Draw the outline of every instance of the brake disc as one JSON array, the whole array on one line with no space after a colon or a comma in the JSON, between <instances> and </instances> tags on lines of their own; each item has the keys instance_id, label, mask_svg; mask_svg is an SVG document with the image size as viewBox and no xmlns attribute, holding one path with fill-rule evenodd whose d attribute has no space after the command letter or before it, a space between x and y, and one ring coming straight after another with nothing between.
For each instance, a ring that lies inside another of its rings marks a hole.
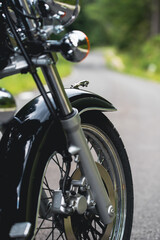
<instances>
[{"instance_id":1,"label":"brake disc","mask_svg":"<svg viewBox=\"0 0 160 240\"><path fill-rule=\"evenodd\" d=\"M96 164L99 171L109 196L111 203L115 210L115 194L113 184L111 179L110 176L107 171L101 164L97 163ZM64 219L64 226L65 232L67 239L71 240L75 240L77 239L74 232L72 221L72 216L68 216L68 217ZM113 223L115 222L113 222L105 226L104 230L102 234L101 240L104 240L109 239L110 235L111 237L111 232L113 228ZM80 180L81 178L81 173L79 168L77 169L76 169L72 176L72 180ZM77 213L77 218L81 218L81 221L85 220L84 221L89 228L89 225L85 214L81 215L78 215ZM77 230L80 226L80 221L79 223L77 219ZM93 215L93 219L94 221L94 217ZM90 225L91 227L91 224Z\"/></svg>"}]
</instances>

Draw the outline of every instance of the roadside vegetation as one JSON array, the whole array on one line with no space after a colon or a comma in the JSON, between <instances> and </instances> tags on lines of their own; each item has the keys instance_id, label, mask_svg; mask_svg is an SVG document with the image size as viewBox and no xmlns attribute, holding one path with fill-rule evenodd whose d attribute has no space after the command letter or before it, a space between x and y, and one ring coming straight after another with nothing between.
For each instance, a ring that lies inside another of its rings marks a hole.
<instances>
[{"instance_id":1,"label":"roadside vegetation","mask_svg":"<svg viewBox=\"0 0 160 240\"><path fill-rule=\"evenodd\" d=\"M92 47L107 46L103 51L105 55L107 66L115 70L153 80L160 81L160 0L147 0L143 1L135 0L120 1L116 0L100 0L96 1L90 0L82 1L82 10L78 19L75 23L75 27L84 31L89 37Z\"/></svg>"},{"instance_id":2,"label":"roadside vegetation","mask_svg":"<svg viewBox=\"0 0 160 240\"><path fill-rule=\"evenodd\" d=\"M136 48L135 49L133 48L129 50L121 50L115 47L108 47L104 48L104 54L106 62L107 67L112 69L118 71L137 76L155 81L156 81L160 82L160 35L156 35L158 36L152 38L143 45Z\"/></svg>"}]
</instances>

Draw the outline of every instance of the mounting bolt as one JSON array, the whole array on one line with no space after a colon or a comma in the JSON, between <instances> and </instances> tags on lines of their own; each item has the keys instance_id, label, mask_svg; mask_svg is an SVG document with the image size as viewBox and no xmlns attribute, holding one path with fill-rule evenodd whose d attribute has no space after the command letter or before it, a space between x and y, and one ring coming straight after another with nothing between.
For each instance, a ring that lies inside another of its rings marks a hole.
<instances>
[{"instance_id":1,"label":"mounting bolt","mask_svg":"<svg viewBox=\"0 0 160 240\"><path fill-rule=\"evenodd\" d=\"M108 208L108 213L110 217L113 217L115 213L114 209L112 205L111 204Z\"/></svg>"},{"instance_id":2,"label":"mounting bolt","mask_svg":"<svg viewBox=\"0 0 160 240\"><path fill-rule=\"evenodd\" d=\"M48 66L49 65L53 64L53 62L51 58L48 58L47 61Z\"/></svg>"},{"instance_id":3,"label":"mounting bolt","mask_svg":"<svg viewBox=\"0 0 160 240\"><path fill-rule=\"evenodd\" d=\"M95 206L96 204L97 203L93 200L91 200L90 203L91 206Z\"/></svg>"}]
</instances>

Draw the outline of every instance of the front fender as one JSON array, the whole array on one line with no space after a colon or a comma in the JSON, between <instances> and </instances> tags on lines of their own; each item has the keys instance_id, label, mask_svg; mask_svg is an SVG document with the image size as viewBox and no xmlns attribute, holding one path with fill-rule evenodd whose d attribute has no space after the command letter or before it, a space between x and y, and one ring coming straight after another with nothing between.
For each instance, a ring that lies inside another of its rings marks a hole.
<instances>
[{"instance_id":1,"label":"front fender","mask_svg":"<svg viewBox=\"0 0 160 240\"><path fill-rule=\"evenodd\" d=\"M73 107L77 108L80 114L81 114L86 111L92 110L96 110L104 112L107 112L116 111L115 107L108 101L100 96L90 92L82 90L76 89L66 89L66 92L69 99ZM50 114L42 97L43 96L38 96L23 107L16 116L19 119L24 122L24 121L29 120L38 120L41 124L45 122L51 118ZM54 108L56 111L56 106L54 102L53 103ZM51 94L49 94L50 99L51 98Z\"/></svg>"},{"instance_id":2,"label":"front fender","mask_svg":"<svg viewBox=\"0 0 160 240\"><path fill-rule=\"evenodd\" d=\"M48 154L44 152L37 152L37 149L41 149L40 146L42 145L44 150L45 143L47 148L50 148L54 151L60 152L65 148L66 144L65 136L60 124L52 117L45 104L42 96L38 96L23 107L17 114L5 132L0 143L0 188L3 196L0 200L0 209L2 209L0 218L4 219L1 228L4 229L8 226L7 232L12 223L16 221L24 221L34 219L36 205L35 207L33 203L35 198L37 201L38 189L33 196L27 192L32 192L32 188L38 180L36 179L35 174L38 168L39 175L43 175L43 162L39 163L37 160L37 154ZM90 92L74 89L67 89L66 91L73 107L77 108L81 114L86 111L92 110L105 111L114 111L116 110L111 103L110 103L103 98ZM53 105L56 111L56 106L53 101Z\"/></svg>"},{"instance_id":3,"label":"front fender","mask_svg":"<svg viewBox=\"0 0 160 240\"><path fill-rule=\"evenodd\" d=\"M108 101L100 96L90 92L82 90L76 89L66 89L67 94L71 102L73 107L77 108L80 114L81 114L86 111L95 110L106 112L116 111L116 108Z\"/></svg>"}]
</instances>

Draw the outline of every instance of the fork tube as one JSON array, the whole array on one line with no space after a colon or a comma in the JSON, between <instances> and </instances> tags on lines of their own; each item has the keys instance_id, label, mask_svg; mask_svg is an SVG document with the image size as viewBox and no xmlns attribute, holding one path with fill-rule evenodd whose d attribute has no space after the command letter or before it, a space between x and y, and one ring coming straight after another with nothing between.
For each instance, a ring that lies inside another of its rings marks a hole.
<instances>
[{"instance_id":1,"label":"fork tube","mask_svg":"<svg viewBox=\"0 0 160 240\"><path fill-rule=\"evenodd\" d=\"M42 71L45 77L45 79L49 88L50 91L53 96L57 106L60 110L61 117L65 117L71 114L72 112L72 107L70 102L64 89L63 84L56 67L54 63L53 65L44 66L42 67Z\"/></svg>"},{"instance_id":2,"label":"fork tube","mask_svg":"<svg viewBox=\"0 0 160 240\"><path fill-rule=\"evenodd\" d=\"M18 3L19 1L21 8L22 6L22 11L26 11L23 13L25 14L31 15L30 7L29 6L29 2L28 4L27 0L18 0ZM28 34L30 30L31 31L33 35L33 31L35 34L35 29L36 27L35 22L34 20L29 18L25 18L25 22L29 23L28 24L28 30L29 28ZM25 25L27 28L26 24Z\"/></svg>"},{"instance_id":3,"label":"fork tube","mask_svg":"<svg viewBox=\"0 0 160 240\"><path fill-rule=\"evenodd\" d=\"M94 160L89 149L83 132L81 126L80 118L77 110L73 109L65 92L62 82L58 73L55 65L50 65L46 67L42 67L42 70L52 94L53 94L54 99L58 105L60 113L62 113L60 116L62 126L66 134L69 146L68 151L73 155L79 155L82 174L84 174L87 179L89 185L93 194L99 214L103 223L108 224L112 222L114 218L113 208L110 201L109 197L105 188L98 170ZM109 210L112 209L112 212Z\"/></svg>"}]
</instances>

